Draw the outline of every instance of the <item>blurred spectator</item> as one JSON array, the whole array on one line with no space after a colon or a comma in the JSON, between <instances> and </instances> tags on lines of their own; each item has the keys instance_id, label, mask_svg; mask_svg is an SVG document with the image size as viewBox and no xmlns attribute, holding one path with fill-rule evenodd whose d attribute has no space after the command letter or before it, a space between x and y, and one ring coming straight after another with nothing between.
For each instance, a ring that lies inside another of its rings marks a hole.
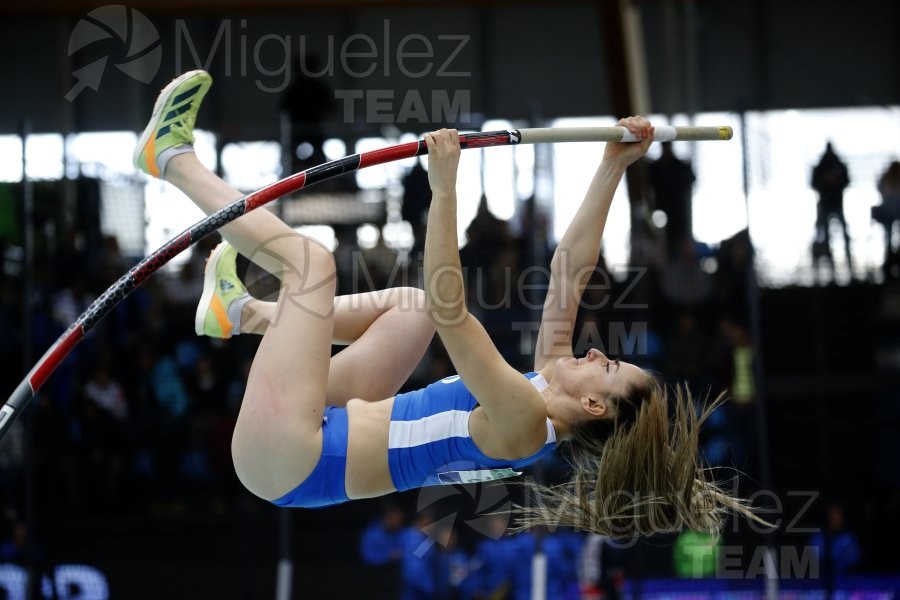
<instances>
[{"instance_id":1,"label":"blurred spectator","mask_svg":"<svg viewBox=\"0 0 900 600\"><path fill-rule=\"evenodd\" d=\"M834 269L833 253L831 249L828 228L831 218L838 220L842 228L845 246L845 252L848 266L852 273L852 261L849 235L843 209L843 194L849 183L848 171L846 166L834 151L830 141L826 146L825 150L818 163L812 171L811 186L819 195L816 225L816 235L813 251L814 259L825 258L830 265L833 275Z\"/></svg>"},{"instance_id":2,"label":"blurred spectator","mask_svg":"<svg viewBox=\"0 0 900 600\"><path fill-rule=\"evenodd\" d=\"M895 245L893 241L893 234L894 226L900 219L900 161L894 160L879 179L878 186L882 201L880 206L874 208L873 213L885 228L885 256L883 269L886 277L900 277L900 241Z\"/></svg>"},{"instance_id":3,"label":"blurred spectator","mask_svg":"<svg viewBox=\"0 0 900 600\"><path fill-rule=\"evenodd\" d=\"M587 534L578 563L578 576L582 600L600 600L603 596L603 591L601 579L602 575L603 546L605 537L598 534Z\"/></svg>"},{"instance_id":4,"label":"blurred spectator","mask_svg":"<svg viewBox=\"0 0 900 600\"><path fill-rule=\"evenodd\" d=\"M167 301L179 308L185 308L194 307L203 290L203 265L198 265L196 261L190 260L183 264L176 274L170 274L162 280Z\"/></svg>"},{"instance_id":5,"label":"blurred spectator","mask_svg":"<svg viewBox=\"0 0 900 600\"><path fill-rule=\"evenodd\" d=\"M710 338L702 329L695 314L688 310L682 310L677 313L673 330L668 334L666 344L666 358L664 371L668 379L676 381L683 381L694 389L702 389L708 385L708 374L712 356L712 344Z\"/></svg>"},{"instance_id":6,"label":"blurred spectator","mask_svg":"<svg viewBox=\"0 0 900 600\"><path fill-rule=\"evenodd\" d=\"M578 560L578 576L582 600L617 600L624 579L622 566L623 556L628 551L616 545L614 541L607 537L596 534L588 534L583 541L581 554Z\"/></svg>"},{"instance_id":7,"label":"blurred spectator","mask_svg":"<svg viewBox=\"0 0 900 600\"><path fill-rule=\"evenodd\" d=\"M402 219L411 224L413 239L413 244L409 251L405 266L405 280L411 285L422 287L422 281L425 233L427 221L427 213L431 198L431 192L426 171L420 161L416 161L412 169L407 173L402 182L404 191L401 212Z\"/></svg>"},{"instance_id":8,"label":"blurred spectator","mask_svg":"<svg viewBox=\"0 0 900 600\"><path fill-rule=\"evenodd\" d=\"M317 54L297 55L293 63L290 82L282 99L281 108L287 116L290 126L290 138L292 153L292 171L297 172L319 164L325 161L323 146L326 137L323 124L331 114L335 101L329 85L323 80L327 73L327 67L323 67L322 60ZM346 180L351 178L340 178Z\"/></svg>"},{"instance_id":9,"label":"blurred spectator","mask_svg":"<svg viewBox=\"0 0 900 600\"><path fill-rule=\"evenodd\" d=\"M383 565L399 561L403 554L403 527L405 519L403 512L400 508L391 504L386 505L380 518L370 523L363 531L360 538L360 553L363 563L370 565Z\"/></svg>"},{"instance_id":10,"label":"blurred spectator","mask_svg":"<svg viewBox=\"0 0 900 600\"><path fill-rule=\"evenodd\" d=\"M156 484L152 489L162 503L158 505L159 510L181 512L185 503L184 496L180 491L183 486L182 478L185 474L185 460L190 440L188 427L187 416L190 405L190 399L175 360L170 355L162 355L156 360L151 377L151 384L155 401L155 412L158 416L156 436L165 439L167 443L156 447L153 466Z\"/></svg>"},{"instance_id":11,"label":"blurred spectator","mask_svg":"<svg viewBox=\"0 0 900 600\"><path fill-rule=\"evenodd\" d=\"M339 275L337 284L340 295L366 292L374 289L374 283L362 259L358 243L357 227L353 225L334 225L334 229L337 246L333 253L337 271Z\"/></svg>"},{"instance_id":12,"label":"blurred spectator","mask_svg":"<svg viewBox=\"0 0 900 600\"><path fill-rule=\"evenodd\" d=\"M732 400L735 404L744 405L753 401L755 394L755 389L753 369L753 350L752 339L747 326L731 315L725 315L720 319L719 326L721 338L716 354L719 359L719 369L721 389L729 389Z\"/></svg>"},{"instance_id":13,"label":"blurred spectator","mask_svg":"<svg viewBox=\"0 0 900 600\"><path fill-rule=\"evenodd\" d=\"M509 562L507 566L511 574L511 581L512 585L509 598L513 600L531 600L532 594L533 559L536 549L536 543L535 534L530 532L524 532L513 536L507 536L498 541L509 548L507 555ZM549 559L548 557L547 576L549 580Z\"/></svg>"},{"instance_id":14,"label":"blurred spectator","mask_svg":"<svg viewBox=\"0 0 900 600\"><path fill-rule=\"evenodd\" d=\"M404 529L401 533L402 554L401 559L401 600L416 600L433 597L437 590L438 560L438 552L434 547L438 541L431 535L434 531L434 521L431 515L425 510L417 514L414 523Z\"/></svg>"},{"instance_id":15,"label":"blurred spectator","mask_svg":"<svg viewBox=\"0 0 900 600\"><path fill-rule=\"evenodd\" d=\"M493 215L489 209L486 196L482 194L476 215L466 230L467 243L460 251L460 258L466 280L467 307L493 333L495 345L509 358L519 352L518 336L514 335L509 323L516 318L512 309L516 307L519 294L524 292L517 287L519 276L519 257L509 224Z\"/></svg>"},{"instance_id":16,"label":"blurred spectator","mask_svg":"<svg viewBox=\"0 0 900 600\"><path fill-rule=\"evenodd\" d=\"M517 538L504 536L509 519L503 515L490 515L488 522L487 537L479 542L476 546L473 558L473 564L474 592L475 598L498 600L505 598L512 598L511 592L514 582L513 572L517 568L522 568L517 559Z\"/></svg>"},{"instance_id":17,"label":"blurred spectator","mask_svg":"<svg viewBox=\"0 0 900 600\"><path fill-rule=\"evenodd\" d=\"M493 215L488 206L486 195L482 195L480 199L476 214L466 230L466 245L460 249L460 259L463 266L467 269L469 293L473 293L478 285L485 285L484 279L491 275L490 267L495 257L512 246L513 240L509 224Z\"/></svg>"},{"instance_id":18,"label":"blurred spectator","mask_svg":"<svg viewBox=\"0 0 900 600\"><path fill-rule=\"evenodd\" d=\"M690 164L678 158L674 153L671 142L661 143L662 153L659 159L649 164L649 177L655 200L655 207L665 212L667 219L665 229L669 257L677 255L683 240L693 240L692 227L692 192L695 176Z\"/></svg>"},{"instance_id":19,"label":"blurred spectator","mask_svg":"<svg viewBox=\"0 0 900 600\"><path fill-rule=\"evenodd\" d=\"M29 536L27 524L20 518L16 518L8 522L9 530L0 543L0 562L6 563L29 564L40 567L40 563L45 560L45 551L43 547L36 543L33 536Z\"/></svg>"},{"instance_id":20,"label":"blurred spectator","mask_svg":"<svg viewBox=\"0 0 900 600\"><path fill-rule=\"evenodd\" d=\"M484 540L477 546L475 563L480 565L481 575L478 579L478 591L483 598L507 598L511 600L531 600L532 594L533 559L538 547L537 533L525 532L516 535ZM546 598L565 600L577 600L579 596L578 564L584 536L570 531L547 532L541 531L540 547L546 561ZM505 527L506 517L501 515L500 521Z\"/></svg>"},{"instance_id":21,"label":"blurred spectator","mask_svg":"<svg viewBox=\"0 0 900 600\"><path fill-rule=\"evenodd\" d=\"M28 538L26 524L22 520L17 520L11 524L11 532L8 538L0 542L0 561L4 562L21 563L25 561L28 555L27 548Z\"/></svg>"},{"instance_id":22,"label":"blurred spectator","mask_svg":"<svg viewBox=\"0 0 900 600\"><path fill-rule=\"evenodd\" d=\"M647 217L633 219L633 229L631 233L629 263L636 268L645 268L649 270L655 275L667 263L667 249L663 244L663 234ZM642 282L644 285L651 282L647 280Z\"/></svg>"},{"instance_id":23,"label":"blurred spectator","mask_svg":"<svg viewBox=\"0 0 900 600\"><path fill-rule=\"evenodd\" d=\"M421 161L416 160L413 166L404 177L402 183L404 189L401 215L404 220L410 223L417 244L424 242L424 236L427 213L431 197L431 191L427 173Z\"/></svg>"},{"instance_id":24,"label":"blurred spectator","mask_svg":"<svg viewBox=\"0 0 900 600\"><path fill-rule=\"evenodd\" d=\"M384 289L398 285L398 274L397 270L398 258L397 250L387 247L383 233L380 229L375 247L365 249L360 252L360 257L371 284L372 290Z\"/></svg>"},{"instance_id":25,"label":"blurred spectator","mask_svg":"<svg viewBox=\"0 0 900 600\"><path fill-rule=\"evenodd\" d=\"M118 279L127 269L129 265L122 255L117 238L112 235L104 235L102 239L103 246L96 258L96 263L93 268L97 271L98 283L103 286L108 286Z\"/></svg>"},{"instance_id":26,"label":"blurred spectator","mask_svg":"<svg viewBox=\"0 0 900 600\"><path fill-rule=\"evenodd\" d=\"M434 598L444 600L469 600L474 592L470 578L470 561L468 555L459 547L457 533L451 526L444 526L445 530L438 533L439 538L442 542L437 550L437 568L436 585Z\"/></svg>"},{"instance_id":27,"label":"blurred spectator","mask_svg":"<svg viewBox=\"0 0 900 600\"><path fill-rule=\"evenodd\" d=\"M578 532L567 530L561 530L545 536L542 541L542 548L547 560L547 583L546 598L552 598L578 600L580 592L579 585L578 568L584 542L584 535Z\"/></svg>"},{"instance_id":28,"label":"blurred spectator","mask_svg":"<svg viewBox=\"0 0 900 600\"><path fill-rule=\"evenodd\" d=\"M152 382L156 400L167 416L173 419L177 419L185 415L188 409L189 398L174 360L169 356L163 356L158 360L153 369Z\"/></svg>"},{"instance_id":29,"label":"blurred spectator","mask_svg":"<svg viewBox=\"0 0 900 600\"><path fill-rule=\"evenodd\" d=\"M45 505L68 505L76 497L79 485L78 472L78 461L73 431L78 426L71 411L63 411L49 390L42 390L33 401L33 424L32 455L35 471L42 475L35 480L36 492L35 496L39 511Z\"/></svg>"},{"instance_id":30,"label":"blurred spectator","mask_svg":"<svg viewBox=\"0 0 900 600\"><path fill-rule=\"evenodd\" d=\"M101 509L107 510L117 502L125 461L125 443L124 432L120 424L116 423L112 415L93 401L80 394L76 399L76 414L80 424L79 455L78 466L80 470L79 479L81 494L76 500L88 511Z\"/></svg>"},{"instance_id":31,"label":"blurred spectator","mask_svg":"<svg viewBox=\"0 0 900 600\"><path fill-rule=\"evenodd\" d=\"M754 402L756 394L756 386L754 372L754 347L750 332L745 322L730 313L721 316L718 325L718 338L715 343L713 355L715 359L711 370L716 379L712 389L728 391L728 401L714 412L705 426L703 450L705 459L712 464L734 463L751 473L755 467L756 453L752 451L756 445L756 422Z\"/></svg>"},{"instance_id":32,"label":"blurred spectator","mask_svg":"<svg viewBox=\"0 0 900 600\"><path fill-rule=\"evenodd\" d=\"M866 529L865 544L860 544L866 555L866 566L869 572L881 573L896 572L898 568L897 557L897 541L900 537L900 489L885 487L868 494L868 507L866 518ZM885 457L889 460L894 457Z\"/></svg>"},{"instance_id":33,"label":"blurred spectator","mask_svg":"<svg viewBox=\"0 0 900 600\"><path fill-rule=\"evenodd\" d=\"M68 328L87 307L90 302L85 291L83 282L74 282L69 286L59 289L52 299L52 313L55 323L62 329Z\"/></svg>"},{"instance_id":34,"label":"blurred spectator","mask_svg":"<svg viewBox=\"0 0 900 600\"><path fill-rule=\"evenodd\" d=\"M859 545L856 534L846 527L844 508L841 504L835 504L828 505L826 512L826 521L825 530L813 535L809 543L820 566L820 572L824 572L826 568L830 570L831 576L839 576L851 573L859 566L860 558ZM822 559L827 553L830 558L827 562Z\"/></svg>"},{"instance_id":35,"label":"blurred spectator","mask_svg":"<svg viewBox=\"0 0 900 600\"><path fill-rule=\"evenodd\" d=\"M227 374L216 367L216 363L208 353L200 353L191 362L193 368L186 387L189 391L194 412L205 417L209 417L222 412L222 400L225 395L226 383L222 378Z\"/></svg>"},{"instance_id":36,"label":"blurred spectator","mask_svg":"<svg viewBox=\"0 0 900 600\"><path fill-rule=\"evenodd\" d=\"M751 281L750 277L755 277L753 258L754 251L748 230L744 229L731 237L721 242L715 257L717 266L714 278L714 301L719 312L726 311L736 315L743 321L749 321L749 296L748 285Z\"/></svg>"},{"instance_id":37,"label":"blurred spectator","mask_svg":"<svg viewBox=\"0 0 900 600\"><path fill-rule=\"evenodd\" d=\"M502 535L505 530L508 519L506 515L492 515L489 524L488 537L477 544L472 563L472 586L475 598L493 599L530 600L532 593L533 558L537 548L536 533L526 532L511 536ZM576 532L566 531L550 533L542 532L540 545L546 561L546 597L563 600L568 599L578 600L579 594L578 566L584 537Z\"/></svg>"},{"instance_id":38,"label":"blurred spectator","mask_svg":"<svg viewBox=\"0 0 900 600\"><path fill-rule=\"evenodd\" d=\"M84 391L85 396L92 401L99 407L106 411L117 421L121 423L127 419L129 410L121 385L110 377L109 370L102 366L97 368L91 378L85 386Z\"/></svg>"},{"instance_id":39,"label":"blurred spectator","mask_svg":"<svg viewBox=\"0 0 900 600\"><path fill-rule=\"evenodd\" d=\"M661 288L664 295L671 305L677 308L696 308L701 306L711 297L712 289L712 277L701 268L699 255L696 244L690 238L683 238L678 241L677 251L672 262L665 268L662 274Z\"/></svg>"}]
</instances>

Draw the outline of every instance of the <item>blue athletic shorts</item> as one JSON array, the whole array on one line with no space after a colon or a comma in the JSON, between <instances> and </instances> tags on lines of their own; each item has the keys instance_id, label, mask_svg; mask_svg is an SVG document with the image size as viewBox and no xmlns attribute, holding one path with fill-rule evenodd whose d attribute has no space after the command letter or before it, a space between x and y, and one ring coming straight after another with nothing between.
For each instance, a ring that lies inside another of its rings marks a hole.
<instances>
[{"instance_id":1,"label":"blue athletic shorts","mask_svg":"<svg viewBox=\"0 0 900 600\"><path fill-rule=\"evenodd\" d=\"M348 501L345 485L345 475L348 441L348 416L345 408L333 407L326 407L322 424L323 444L321 457L311 474L298 486L283 496L272 501L273 504L284 507L293 507L312 508L330 506Z\"/></svg>"}]
</instances>

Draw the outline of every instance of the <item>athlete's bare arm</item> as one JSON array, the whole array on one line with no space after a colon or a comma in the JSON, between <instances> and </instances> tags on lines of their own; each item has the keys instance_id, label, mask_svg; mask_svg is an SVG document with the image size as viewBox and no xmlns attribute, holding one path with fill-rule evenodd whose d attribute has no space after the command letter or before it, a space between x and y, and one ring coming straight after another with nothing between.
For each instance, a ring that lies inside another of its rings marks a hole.
<instances>
[{"instance_id":1,"label":"athlete's bare arm","mask_svg":"<svg viewBox=\"0 0 900 600\"><path fill-rule=\"evenodd\" d=\"M477 399L489 421L504 426L495 428L499 435L510 436L506 447L531 449L546 438L546 406L541 396L521 374L510 366L499 353L483 327L466 308L462 271L459 258L456 222L456 177L460 150L457 131L442 130L425 136L429 151L429 175L433 196L428 218L424 259L426 303L428 311L456 369L468 389Z\"/></svg>"},{"instance_id":2,"label":"athlete's bare arm","mask_svg":"<svg viewBox=\"0 0 900 600\"><path fill-rule=\"evenodd\" d=\"M534 370L550 377L557 359L572 356L573 327L585 285L596 267L598 261L602 236L613 197L627 166L645 154L653 138L653 129L644 117L630 117L617 122L643 140L639 143L607 143L602 161L574 218L560 241L551 262L551 274L537 341Z\"/></svg>"}]
</instances>

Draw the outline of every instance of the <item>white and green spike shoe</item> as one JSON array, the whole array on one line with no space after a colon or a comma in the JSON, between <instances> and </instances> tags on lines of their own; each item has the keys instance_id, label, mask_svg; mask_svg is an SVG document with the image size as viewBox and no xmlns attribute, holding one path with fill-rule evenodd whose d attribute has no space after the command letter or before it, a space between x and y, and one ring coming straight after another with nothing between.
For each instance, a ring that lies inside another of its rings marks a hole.
<instances>
[{"instance_id":1,"label":"white and green spike shoe","mask_svg":"<svg viewBox=\"0 0 900 600\"><path fill-rule=\"evenodd\" d=\"M195 314L195 331L197 335L226 339L239 332L241 311L244 304L252 298L238 276L236 266L237 250L223 241L214 249L206 263L203 292Z\"/></svg>"},{"instance_id":2,"label":"white and green spike shoe","mask_svg":"<svg viewBox=\"0 0 900 600\"><path fill-rule=\"evenodd\" d=\"M194 70L177 77L164 88L157 99L149 122L139 139L133 155L134 164L140 170L154 177L160 178L164 176L167 162L175 155L193 151L194 136L193 131L197 114L203 99L212 84L212 77L203 70Z\"/></svg>"}]
</instances>

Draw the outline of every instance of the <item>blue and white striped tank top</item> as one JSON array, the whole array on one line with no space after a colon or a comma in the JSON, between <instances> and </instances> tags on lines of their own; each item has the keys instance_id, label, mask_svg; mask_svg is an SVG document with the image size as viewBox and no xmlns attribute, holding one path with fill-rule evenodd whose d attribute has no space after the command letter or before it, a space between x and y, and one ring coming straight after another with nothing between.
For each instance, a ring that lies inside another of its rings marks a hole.
<instances>
[{"instance_id":1,"label":"blue and white striped tank top","mask_svg":"<svg viewBox=\"0 0 900 600\"><path fill-rule=\"evenodd\" d=\"M517 475L516 470L531 464L553 451L557 440L552 423L547 419L547 440L545 445L531 456L514 460L499 460L487 456L476 446L469 433L468 420L471 412L478 404L474 396L467 390L459 376L451 376L416 391L397 395L393 404L389 434L388 454L390 473L395 486L399 491L431 485L484 481ZM547 387L547 382L539 373L524 374L539 391Z\"/></svg>"}]
</instances>

